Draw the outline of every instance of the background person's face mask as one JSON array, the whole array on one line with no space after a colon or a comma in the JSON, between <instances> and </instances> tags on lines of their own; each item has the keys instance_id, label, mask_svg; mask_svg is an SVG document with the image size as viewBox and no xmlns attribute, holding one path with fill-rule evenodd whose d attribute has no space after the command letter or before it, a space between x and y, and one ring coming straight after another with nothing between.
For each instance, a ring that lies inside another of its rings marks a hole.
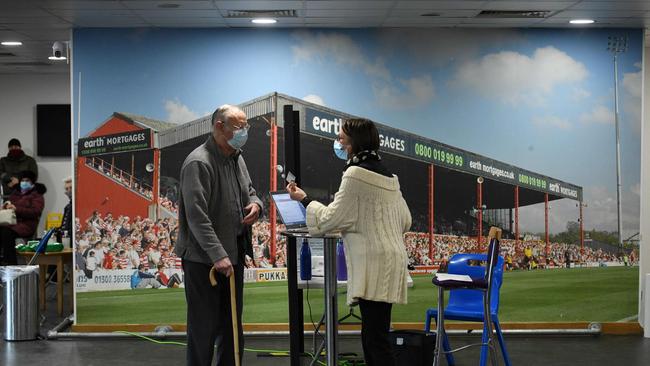
<instances>
[{"instance_id":1,"label":"background person's face mask","mask_svg":"<svg viewBox=\"0 0 650 366\"><path fill-rule=\"evenodd\" d=\"M25 181L21 181L20 183L20 187L21 191L26 191L32 188L33 186L31 182Z\"/></svg>"},{"instance_id":2,"label":"background person's face mask","mask_svg":"<svg viewBox=\"0 0 650 366\"><path fill-rule=\"evenodd\" d=\"M334 152L339 159L348 161L348 154L346 150L342 144L340 143L338 139L334 140L333 147Z\"/></svg>"}]
</instances>

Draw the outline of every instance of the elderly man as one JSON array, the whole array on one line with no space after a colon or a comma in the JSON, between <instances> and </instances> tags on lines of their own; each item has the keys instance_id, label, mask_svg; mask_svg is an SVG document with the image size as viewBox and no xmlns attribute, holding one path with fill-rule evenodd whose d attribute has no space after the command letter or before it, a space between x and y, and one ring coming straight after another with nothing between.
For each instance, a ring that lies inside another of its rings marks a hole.
<instances>
[{"instance_id":1,"label":"elderly man","mask_svg":"<svg viewBox=\"0 0 650 366\"><path fill-rule=\"evenodd\" d=\"M243 281L245 254L252 256L251 225L257 220L262 208L262 202L256 195L241 150L247 139L249 126L244 112L235 106L223 105L212 114L212 133L204 143L188 155L181 168L179 206L179 231L175 252L182 260L182 265L185 272L185 289L187 304L187 364L191 366L198 365L211 365L216 341L217 366L234 365L234 343L229 302L230 297L229 276L235 276L240 355L243 355L244 344L241 323L243 303ZM216 268L218 285L213 288L209 281L210 268Z\"/></svg>"}]
</instances>

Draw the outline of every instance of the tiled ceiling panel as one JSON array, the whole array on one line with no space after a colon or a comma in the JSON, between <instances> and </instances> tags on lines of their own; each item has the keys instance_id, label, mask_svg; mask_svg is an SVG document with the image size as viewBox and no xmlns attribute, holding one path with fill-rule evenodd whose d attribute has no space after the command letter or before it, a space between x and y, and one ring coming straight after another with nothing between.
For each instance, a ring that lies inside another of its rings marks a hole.
<instances>
[{"instance_id":1,"label":"tiled ceiling panel","mask_svg":"<svg viewBox=\"0 0 650 366\"><path fill-rule=\"evenodd\" d=\"M172 11L177 10L203 10L216 9L214 2L209 0L195 1L150 1L130 0L119 2L126 8L136 10L157 10L164 9ZM169 4L176 5L178 7L169 7Z\"/></svg>"},{"instance_id":2,"label":"tiled ceiling panel","mask_svg":"<svg viewBox=\"0 0 650 366\"><path fill-rule=\"evenodd\" d=\"M69 72L66 63L57 63L47 60L53 41L68 41L74 27L118 27L233 28L252 27L251 18L231 18L227 15L233 11L291 11L296 17L279 18L275 27L373 28L378 27L464 27L468 28L569 27L568 21L573 18L593 17L596 22L592 27L645 27L650 24L650 1L602 0L557 0L553 1L513 0L339 0L278 0L268 1L246 0L13 0L0 0L0 40L21 40L24 44L20 47L0 47L0 51L13 53L12 59L31 64L20 66L8 66L0 63L0 73L31 72ZM480 12L486 10L503 11L549 11L546 18L527 19L507 17L476 17Z\"/></svg>"}]
</instances>

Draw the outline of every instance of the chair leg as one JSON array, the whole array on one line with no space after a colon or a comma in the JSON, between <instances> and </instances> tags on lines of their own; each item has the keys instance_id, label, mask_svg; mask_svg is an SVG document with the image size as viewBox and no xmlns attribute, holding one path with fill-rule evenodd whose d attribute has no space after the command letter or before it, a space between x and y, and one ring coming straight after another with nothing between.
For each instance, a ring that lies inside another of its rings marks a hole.
<instances>
[{"instance_id":1,"label":"chair leg","mask_svg":"<svg viewBox=\"0 0 650 366\"><path fill-rule=\"evenodd\" d=\"M482 366L486 366L487 362L487 358L489 350L488 349L489 340L489 336L486 324L484 322L483 330L481 338L481 340L482 346L481 344L480 360L479 365Z\"/></svg>"},{"instance_id":2,"label":"chair leg","mask_svg":"<svg viewBox=\"0 0 650 366\"><path fill-rule=\"evenodd\" d=\"M446 359L449 366L455 366L455 361L452 353L450 353L451 349L448 337L443 327L442 335L443 333L442 339L442 344ZM425 332L431 332L431 320L433 316L431 309L428 309L426 314L425 325ZM437 338L437 333L436 336Z\"/></svg>"},{"instance_id":3,"label":"chair leg","mask_svg":"<svg viewBox=\"0 0 650 366\"><path fill-rule=\"evenodd\" d=\"M444 291L442 287L438 287L438 297L436 326L437 324L436 333L436 342L434 354L434 359L433 366L440 366L440 357L442 350L444 334Z\"/></svg>"},{"instance_id":4,"label":"chair leg","mask_svg":"<svg viewBox=\"0 0 650 366\"><path fill-rule=\"evenodd\" d=\"M506 366L511 366L508 353L506 349L504 340L501 328L498 319L494 319L494 324L500 347L503 358Z\"/></svg>"},{"instance_id":5,"label":"chair leg","mask_svg":"<svg viewBox=\"0 0 650 366\"><path fill-rule=\"evenodd\" d=\"M448 366L453 366L455 365L455 361L452 353L450 352L451 350L448 337L446 333L443 328L443 349L445 352L446 359L448 364Z\"/></svg>"},{"instance_id":6,"label":"chair leg","mask_svg":"<svg viewBox=\"0 0 650 366\"><path fill-rule=\"evenodd\" d=\"M431 319L432 315L430 314L429 310L426 311L425 326L424 331L428 333L431 331Z\"/></svg>"},{"instance_id":7,"label":"chair leg","mask_svg":"<svg viewBox=\"0 0 650 366\"><path fill-rule=\"evenodd\" d=\"M498 365L497 360L496 353L496 349L494 339L494 331L491 315L488 292L484 292L484 334L487 330L487 337L482 337L487 339L487 345L490 355L491 365L495 366ZM482 347L482 355L485 348Z\"/></svg>"}]
</instances>

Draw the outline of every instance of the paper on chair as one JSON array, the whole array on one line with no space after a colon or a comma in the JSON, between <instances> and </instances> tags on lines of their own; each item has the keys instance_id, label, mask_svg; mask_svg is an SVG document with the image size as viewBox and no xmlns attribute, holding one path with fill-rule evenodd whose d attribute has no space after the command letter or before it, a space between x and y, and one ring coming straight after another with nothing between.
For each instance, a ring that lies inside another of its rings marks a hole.
<instances>
[{"instance_id":1,"label":"paper on chair","mask_svg":"<svg viewBox=\"0 0 650 366\"><path fill-rule=\"evenodd\" d=\"M446 273L436 273L436 279L439 281L455 281L468 282L472 282L472 278L467 275L450 274Z\"/></svg>"}]
</instances>

